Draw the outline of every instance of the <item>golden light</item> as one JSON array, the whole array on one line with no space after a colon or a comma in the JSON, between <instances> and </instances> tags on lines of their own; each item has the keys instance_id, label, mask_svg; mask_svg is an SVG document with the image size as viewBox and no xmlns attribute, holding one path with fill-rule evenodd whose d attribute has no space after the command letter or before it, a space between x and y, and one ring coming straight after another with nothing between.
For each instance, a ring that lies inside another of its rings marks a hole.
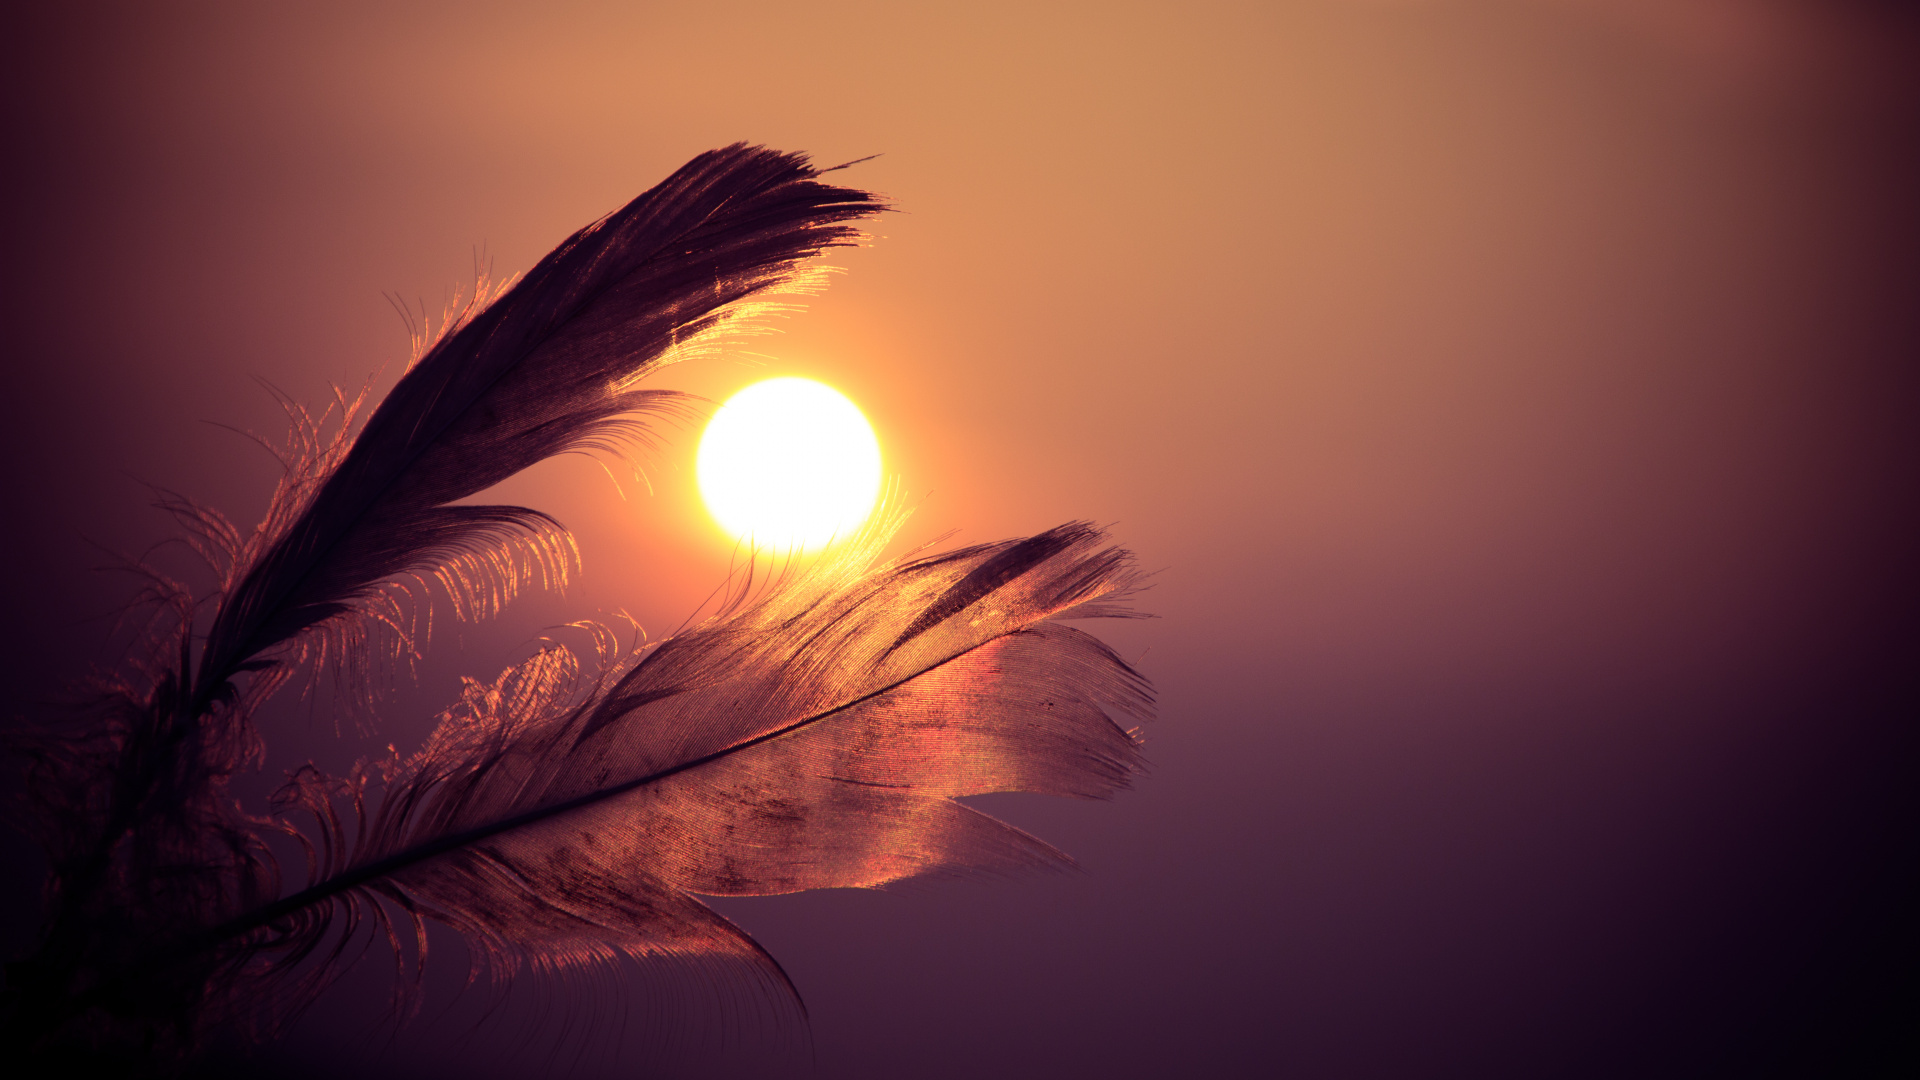
<instances>
[{"instance_id":1,"label":"golden light","mask_svg":"<svg viewBox=\"0 0 1920 1080\"><path fill-rule=\"evenodd\" d=\"M786 377L761 381L738 392L717 411L701 436L696 463L697 483L709 511L727 532L760 548L785 552L817 549L855 532L873 510L880 488L881 466L878 442L867 419L852 401L825 384L804 378Z\"/></svg>"}]
</instances>

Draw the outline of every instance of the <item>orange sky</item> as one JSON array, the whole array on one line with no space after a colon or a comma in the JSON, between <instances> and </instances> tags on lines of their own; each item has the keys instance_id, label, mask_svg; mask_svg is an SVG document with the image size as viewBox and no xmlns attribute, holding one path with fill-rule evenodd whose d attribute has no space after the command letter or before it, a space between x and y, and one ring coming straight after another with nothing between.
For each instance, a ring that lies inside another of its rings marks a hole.
<instances>
[{"instance_id":1,"label":"orange sky","mask_svg":"<svg viewBox=\"0 0 1920 1080\"><path fill-rule=\"evenodd\" d=\"M1842 748L1815 719L1824 686L1870 681L1915 580L1896 558L1912 541L1915 25L1876 4L1488 2L1321 2L1230 5L801 4L329 6L324 14L223 5L70 13L23 31L10 65L12 502L27 522L8 537L20 634L8 673L43 692L105 633L96 616L124 592L86 542L137 552L164 534L137 480L183 490L245 517L264 504L272 462L220 425L279 430L261 379L303 400L404 364L408 340L384 293L436 312L479 259L506 275L705 149L745 138L833 163L880 153L840 177L895 199L872 247L837 254L833 287L738 360L684 366L662 382L718 398L770 374L821 378L863 407L915 512L910 538L1001 539L1080 517L1109 524L1159 575L1144 605L1163 617L1109 634L1163 686L1153 779L1112 806L1006 810L1088 862L1086 880L887 900L826 898L739 907L811 996L823 1070L940 1075L932 1048L958 1040L956 1076L1010 1054L1028 1062L1207 1063L1221 1076L1263 1047L1304 1075L1393 1075L1434 1060L1493 1076L1484 1047L1505 1042L1539 1076L1604 1043L1625 1067L1663 1059L1661 1016L1693 1007L1700 1039L1756 1022L1770 1004L1703 1005L1767 934L1833 915L1801 894L1709 928L1711 912L1791 880L1853 810L1820 821L1779 867L1754 852L1795 791L1856 790L1849 769L1891 755L1871 723ZM687 429L622 501L592 461L548 462L499 491L575 528L586 570L568 597L530 599L495 625L450 632L411 702L442 699L459 673L492 674L543 625L626 609L657 633L686 616L724 576L730 551L697 507ZM1400 1042L1356 1047L1366 1016L1398 1028ZM885 950L852 939L885 921ZM425 726L401 716L376 744Z\"/></svg>"}]
</instances>

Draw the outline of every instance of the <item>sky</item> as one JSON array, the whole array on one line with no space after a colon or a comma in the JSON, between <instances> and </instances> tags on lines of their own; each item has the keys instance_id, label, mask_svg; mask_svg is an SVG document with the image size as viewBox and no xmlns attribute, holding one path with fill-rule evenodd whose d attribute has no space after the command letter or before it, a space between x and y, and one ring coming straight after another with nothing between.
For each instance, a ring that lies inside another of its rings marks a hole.
<instances>
[{"instance_id":1,"label":"sky","mask_svg":"<svg viewBox=\"0 0 1920 1080\"><path fill-rule=\"evenodd\" d=\"M1078 873L721 902L783 963L811 1018L799 1034L668 969L506 996L465 991L459 944L439 940L423 1016L395 1033L378 1027L387 969L374 957L279 1044L221 1058L233 1076L582 1075L1525 1077L1860 1075L1914 1048L1917 761L1920 291L1920 22L1896 4L1717 0L1271 0L1256 4L752 4L78 5L14 17L6 49L6 453L5 708L31 714L112 655L112 615L134 584L106 567L168 537L152 488L181 491L247 521L262 511L278 466L238 429L277 439L285 425L270 388L302 402L395 380L409 353L401 309L436 314L482 268L509 275L703 150L744 139L855 167L834 176L894 200L868 246L833 253L833 286L743 353L664 371L657 383L719 399L759 378L797 374L831 383L865 410L912 516L907 542L979 543L1091 519L1157 572L1138 604L1158 617L1099 630L1158 687L1146 778L1109 803L998 795L974 802L1075 855ZM697 503L691 427L670 430L640 483L579 457L543 463L487 496L548 511L575 530L584 568L566 594L525 597L492 623L441 626L415 680L395 689L375 731L340 731L317 705L284 709L269 770L408 747L467 675L492 677L557 623L628 613L657 635L684 621L725 577L732 551ZM5 946L30 942L38 903L34 854L6 838Z\"/></svg>"}]
</instances>

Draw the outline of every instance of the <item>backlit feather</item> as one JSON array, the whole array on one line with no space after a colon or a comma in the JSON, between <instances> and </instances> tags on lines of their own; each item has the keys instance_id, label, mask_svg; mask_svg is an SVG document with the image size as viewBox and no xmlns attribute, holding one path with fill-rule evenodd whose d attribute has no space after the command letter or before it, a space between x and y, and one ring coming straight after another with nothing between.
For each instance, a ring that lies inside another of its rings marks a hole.
<instances>
[{"instance_id":1,"label":"backlit feather","mask_svg":"<svg viewBox=\"0 0 1920 1080\"><path fill-rule=\"evenodd\" d=\"M1061 620L1109 613L1134 580L1129 558L1088 526L1068 525L1037 537L866 570L877 541L802 576L751 607L644 650L590 679L565 648L549 648L489 685L473 684L352 840L334 813L330 786L303 776L284 796L326 824L329 857L313 885L222 930L304 954L338 916L387 920L381 901L451 924L505 971L529 962L542 969L652 954L740 956L779 971L744 934L697 899L698 895L761 895L827 887L871 887L926 873L1011 870L1064 862L1047 844L956 802L954 797L1007 790L1102 798L1125 786L1141 766L1137 744L1121 721L1145 714L1151 701L1144 681L1096 639Z\"/></svg>"}]
</instances>

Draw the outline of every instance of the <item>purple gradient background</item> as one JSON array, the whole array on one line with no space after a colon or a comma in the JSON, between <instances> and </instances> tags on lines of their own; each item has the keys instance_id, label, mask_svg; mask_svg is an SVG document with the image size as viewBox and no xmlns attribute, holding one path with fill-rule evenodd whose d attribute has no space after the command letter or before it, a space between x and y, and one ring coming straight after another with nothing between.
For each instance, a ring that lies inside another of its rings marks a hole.
<instances>
[{"instance_id":1,"label":"purple gradient background","mask_svg":"<svg viewBox=\"0 0 1920 1080\"><path fill-rule=\"evenodd\" d=\"M190 493L250 522L276 472L270 458L215 422L277 435L277 410L254 376L305 400L403 364L407 340L382 292L437 310L478 257L509 274L701 150L744 137L832 162L885 152L843 176L900 202L826 295L756 348L764 366L711 361L662 379L716 398L767 374L807 374L839 386L865 407L916 510L912 538L999 539L1080 517L1109 523L1159 576L1143 604L1161 618L1106 631L1161 687L1150 778L1110 805L1001 795L980 803L1076 854L1086 873L724 903L788 968L811 1010L811 1043L665 975L448 1005L465 964L449 940L421 1023L369 1035L385 976L369 962L281 1044L224 1061L233 1075L580 1075L1079 1076L1520 1077L1909 1075L1920 1016L1915 764L1920 359L1920 25L1899 6L1718 1L1322 3L953 7L941 14L886 5L354 6L260 12L247 5L81 6L8 19L6 236L6 708L29 711L93 662L129 580L90 569L166 536L141 481ZM493 624L448 628L375 737L336 737L315 709L286 708L271 735L276 767L416 741L461 674L491 676L545 626L625 608L658 633L684 618L724 575L729 552L698 511L683 430L625 502L591 461L547 463L501 490L576 527L587 568L567 597L530 597ZM31 936L38 863L7 838L7 948Z\"/></svg>"}]
</instances>

